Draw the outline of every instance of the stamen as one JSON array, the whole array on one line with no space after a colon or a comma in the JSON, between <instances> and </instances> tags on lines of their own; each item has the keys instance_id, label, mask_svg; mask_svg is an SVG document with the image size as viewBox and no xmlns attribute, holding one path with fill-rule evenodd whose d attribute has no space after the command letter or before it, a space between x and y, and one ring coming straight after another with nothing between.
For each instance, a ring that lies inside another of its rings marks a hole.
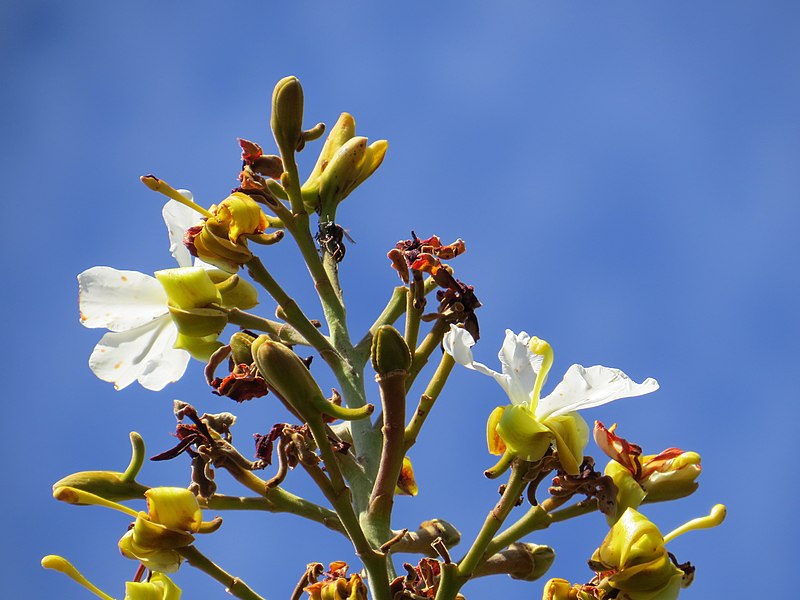
<instances>
[{"instance_id":1,"label":"stamen","mask_svg":"<svg viewBox=\"0 0 800 600\"><path fill-rule=\"evenodd\" d=\"M215 216L204 208L184 196L179 192L168 184L153 175L140 176L140 180L150 189L160 193L192 209L208 218L212 218Z\"/></svg>"},{"instance_id":2,"label":"stamen","mask_svg":"<svg viewBox=\"0 0 800 600\"><path fill-rule=\"evenodd\" d=\"M541 390L551 367L552 367L554 354L552 348L549 343L535 336L529 341L529 348L535 355L542 356L543 360L537 375L531 397L530 407L535 410L540 398Z\"/></svg>"},{"instance_id":3,"label":"stamen","mask_svg":"<svg viewBox=\"0 0 800 600\"><path fill-rule=\"evenodd\" d=\"M41 561L42 567L60 572L66 575L85 588L104 600L114 600L114 598L103 592L84 577L71 563L61 556L53 555L47 555Z\"/></svg>"},{"instance_id":4,"label":"stamen","mask_svg":"<svg viewBox=\"0 0 800 600\"><path fill-rule=\"evenodd\" d=\"M693 519L664 536L665 543L669 542L679 536L689 531L716 527L722 523L726 517L727 511L726 507L721 504L717 504L711 510L708 516Z\"/></svg>"},{"instance_id":5,"label":"stamen","mask_svg":"<svg viewBox=\"0 0 800 600\"><path fill-rule=\"evenodd\" d=\"M55 489L52 496L57 500L66 502L71 504L92 505L102 506L122 512L136 518L139 514L137 511L116 502L110 501L89 492L68 486L62 486Z\"/></svg>"}]
</instances>

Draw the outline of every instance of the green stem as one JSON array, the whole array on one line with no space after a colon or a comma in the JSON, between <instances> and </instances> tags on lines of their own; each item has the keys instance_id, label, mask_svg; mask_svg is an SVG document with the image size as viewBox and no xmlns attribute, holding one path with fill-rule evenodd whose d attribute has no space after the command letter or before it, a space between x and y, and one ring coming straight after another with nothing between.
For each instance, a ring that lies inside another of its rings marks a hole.
<instances>
[{"instance_id":1,"label":"green stem","mask_svg":"<svg viewBox=\"0 0 800 600\"><path fill-rule=\"evenodd\" d=\"M287 344L308 346L309 342L295 329L289 325L277 321L273 321L241 310L237 308L233 308L228 311L228 322L245 329L260 331L266 333Z\"/></svg>"},{"instance_id":2,"label":"green stem","mask_svg":"<svg viewBox=\"0 0 800 600\"><path fill-rule=\"evenodd\" d=\"M523 476L525 471L524 466L518 463L513 466L509 480L499 502L489 513L482 527L469 550L463 559L459 561L458 570L459 577L466 581L472 574L481 561L494 535L499 529L517 502L525 484Z\"/></svg>"},{"instance_id":3,"label":"green stem","mask_svg":"<svg viewBox=\"0 0 800 600\"><path fill-rule=\"evenodd\" d=\"M420 326L420 320L423 310L423 306L415 307L418 302L417 293L418 287L423 285L421 277L419 280L412 280L409 285L409 290L406 301L406 308L405 331L404 335L406 343L412 351L412 356L417 345ZM424 295L420 294L423 301L424 303Z\"/></svg>"},{"instance_id":4,"label":"green stem","mask_svg":"<svg viewBox=\"0 0 800 600\"><path fill-rule=\"evenodd\" d=\"M514 507L526 483L524 477L526 470L526 463L515 462L508 482L498 503L488 514L482 527L464 558L458 564L457 569L450 580L445 580L444 570L441 584L436 596L436 600L454 600L459 590L473 575L475 571L488 556L487 549L491 542L493 537Z\"/></svg>"},{"instance_id":5,"label":"green stem","mask_svg":"<svg viewBox=\"0 0 800 600\"><path fill-rule=\"evenodd\" d=\"M322 456L328 476L316 465L309 465L301 463L320 489L336 510L337 514L368 574L368 582L373 600L389 600L389 581L386 555L372 548L362 528L351 503L350 491L344 481L333 451L328 442L324 426L321 421L313 421L308 423Z\"/></svg>"},{"instance_id":6,"label":"green stem","mask_svg":"<svg viewBox=\"0 0 800 600\"><path fill-rule=\"evenodd\" d=\"M452 370L455 363L453 357L446 353L443 353L440 363L421 397L416 410L405 430L405 434L404 447L406 452L415 444L420 431L435 402L442 390Z\"/></svg>"},{"instance_id":7,"label":"green stem","mask_svg":"<svg viewBox=\"0 0 800 600\"><path fill-rule=\"evenodd\" d=\"M321 524L335 532L345 534L345 530L335 512L286 491L279 487L274 487L269 490L266 497L239 497L216 494L207 500L206 507L213 510L256 510L277 513L290 513Z\"/></svg>"},{"instance_id":8,"label":"green stem","mask_svg":"<svg viewBox=\"0 0 800 600\"><path fill-rule=\"evenodd\" d=\"M412 363L406 383L406 389L409 390L421 370L427 363L430 356L436 348L440 345L445 333L449 328L442 320L437 320L423 341L419 346L414 353L414 359Z\"/></svg>"},{"instance_id":9,"label":"green stem","mask_svg":"<svg viewBox=\"0 0 800 600\"><path fill-rule=\"evenodd\" d=\"M266 600L255 592L240 579L229 574L209 559L193 546L182 547L177 549L178 553L186 559L189 564L205 573L223 585L228 593L237 598L244 600Z\"/></svg>"},{"instance_id":10,"label":"green stem","mask_svg":"<svg viewBox=\"0 0 800 600\"><path fill-rule=\"evenodd\" d=\"M593 501L587 502L580 502L566 508L550 512L548 499L538 506L532 507L516 522L494 538L487 547L486 552L489 556L509 546L534 531L548 528L552 523L567 520L597 510L597 503Z\"/></svg>"}]
</instances>

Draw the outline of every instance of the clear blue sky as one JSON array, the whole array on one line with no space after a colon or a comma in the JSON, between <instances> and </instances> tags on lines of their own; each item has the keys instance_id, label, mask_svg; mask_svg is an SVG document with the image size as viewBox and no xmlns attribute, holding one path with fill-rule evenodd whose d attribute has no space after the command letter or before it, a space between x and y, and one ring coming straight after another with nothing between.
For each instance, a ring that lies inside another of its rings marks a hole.
<instances>
[{"instance_id":1,"label":"clear blue sky","mask_svg":"<svg viewBox=\"0 0 800 600\"><path fill-rule=\"evenodd\" d=\"M181 398L209 412L232 409L240 415L236 438L242 443L285 417L269 397L237 408L208 393L196 362L182 381L157 394L132 386L120 393L92 376L86 360L101 331L83 329L78 322L76 274L96 264L149 272L171 266L157 198L137 181L151 171L209 204L225 197L237 167L237 136L271 144L266 127L271 86L283 75L296 74L305 85L307 122L332 121L345 109L356 116L359 133L391 141L386 161L376 176L344 204L338 218L356 240L342 268L353 329L368 326L397 281L384 253L410 231L466 240L469 251L452 265L483 301L477 358L492 365L506 326L542 336L555 347L554 379L573 362L619 367L635 378L656 377L661 391L590 411L586 418L620 423L621 432L654 453L671 445L699 451L705 461L700 490L692 497L648 512L665 531L723 501L731 512L723 528L680 538L669 549L698 567L695 584L682 598L779 596L794 577L798 528L794 463L797 411L800 190L800 8L795 2L411 2L388 8L365 2L135 2L137 3L5 1L0 8L2 182L6 219L2 241L5 263L5 442L2 551L5 598L88 598L70 581L37 565L44 553L65 554L104 589L119 596L134 567L115 548L128 519L101 509L61 506L49 497L51 482L72 471L126 466L129 429L143 433L151 455L170 446L172 399ZM470 540L496 497L496 485L480 474L491 462L484 445L485 417L506 398L490 380L462 369L455 372L414 454L421 495L398 501L397 528L437 516L453 521ZM228 514L221 530L199 546L272 599L286 598L307 562L353 558L346 542L295 519L263 514L250 521ZM530 540L554 544L559 557L549 575L584 581L591 575L584 563L605 533L595 514ZM477 583L464 591L471 600L493 595L511 599L539 598L541 586L502 578ZM186 462L145 465L143 483L184 485L189 481ZM311 313L317 310L302 272L282 266L271 248L267 260ZM176 577L187 599L229 597L186 566ZM288 488L313 496L302 473L292 475ZM221 489L234 493L235 485L221 477Z\"/></svg>"}]
</instances>

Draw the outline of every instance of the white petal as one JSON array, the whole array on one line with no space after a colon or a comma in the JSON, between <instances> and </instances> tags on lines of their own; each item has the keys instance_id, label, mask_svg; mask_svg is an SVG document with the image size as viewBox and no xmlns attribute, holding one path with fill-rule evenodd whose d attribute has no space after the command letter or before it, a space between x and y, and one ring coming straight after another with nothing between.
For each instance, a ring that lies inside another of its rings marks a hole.
<instances>
[{"instance_id":1,"label":"white petal","mask_svg":"<svg viewBox=\"0 0 800 600\"><path fill-rule=\"evenodd\" d=\"M184 235L187 229L200 223L202 219L201 215L191 208L175 200L169 200L162 209L162 215L166 224L170 241L170 252L181 267L192 266L192 257L189 251L185 246L183 242ZM192 201L193 195L187 190L178 190L182 195Z\"/></svg>"},{"instance_id":2,"label":"white petal","mask_svg":"<svg viewBox=\"0 0 800 600\"><path fill-rule=\"evenodd\" d=\"M83 325L90 328L104 327L114 331L126 331L140 326L168 313L167 297L160 283L153 277L134 271L117 270L110 267L99 266L91 268L78 275L80 319Z\"/></svg>"},{"instance_id":3,"label":"white petal","mask_svg":"<svg viewBox=\"0 0 800 600\"><path fill-rule=\"evenodd\" d=\"M560 415L575 410L595 407L622 398L638 396L656 391L659 386L655 379L649 378L640 383L636 383L620 370L601 366L593 366L588 368L575 364L570 367L562 380L550 395L540 400L536 413L537 418Z\"/></svg>"},{"instance_id":4,"label":"white petal","mask_svg":"<svg viewBox=\"0 0 800 600\"><path fill-rule=\"evenodd\" d=\"M164 316L133 330L117 333L108 333L102 337L89 359L89 366L100 379L114 383L117 389L122 389L137 379L143 387L156 391L160 390L167 384L180 379L187 367L190 356L188 352L173 347L178 334L177 329L169 316Z\"/></svg>"},{"instance_id":5,"label":"white petal","mask_svg":"<svg viewBox=\"0 0 800 600\"><path fill-rule=\"evenodd\" d=\"M517 335L507 328L504 342L498 355L502 365L502 371L507 377L509 384L509 395L515 405L530 401L530 396L533 390L537 374L543 361L543 357L535 354L529 349L530 336L524 331Z\"/></svg>"},{"instance_id":6,"label":"white petal","mask_svg":"<svg viewBox=\"0 0 800 600\"><path fill-rule=\"evenodd\" d=\"M443 339L443 347L446 352L452 356L457 363L467 368L492 377L497 381L506 392L511 400L513 404L519 404L519 397L517 394L517 402L512 394L511 378L507 375L499 373L474 360L471 348L475 343L475 339L466 330L455 325L451 325L450 331L446 333ZM525 402L528 398L524 398L521 402Z\"/></svg>"}]
</instances>

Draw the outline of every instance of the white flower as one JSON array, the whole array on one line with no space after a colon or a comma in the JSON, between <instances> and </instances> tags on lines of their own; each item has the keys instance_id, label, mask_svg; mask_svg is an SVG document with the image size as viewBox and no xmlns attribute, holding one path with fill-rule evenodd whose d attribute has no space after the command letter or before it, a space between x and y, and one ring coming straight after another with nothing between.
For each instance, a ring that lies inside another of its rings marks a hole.
<instances>
[{"instance_id":1,"label":"white flower","mask_svg":"<svg viewBox=\"0 0 800 600\"><path fill-rule=\"evenodd\" d=\"M474 360L471 348L476 342L466 330L451 325L451 329L443 338L444 349L461 365L494 378L506 392L514 409L504 412L506 418L495 412L489 426L495 425L500 436L509 447L516 446L518 450L523 445L529 460L539 460L533 454L539 453L547 436L555 442L564 467L573 472L580 460L583 448L588 440L588 427L583 419L574 411L599 406L618 399L643 395L659 389L657 381L649 377L641 383L636 383L620 370L601 366L584 367L575 363L568 369L562 380L550 394L540 399L541 388L552 363L552 351L547 343L524 332L516 334L508 330L499 354L502 370L501 374ZM564 465L568 449L573 456L569 457L569 465ZM524 436L539 438L535 443L531 440L523 441ZM490 431L490 449L493 448Z\"/></svg>"},{"instance_id":2,"label":"white flower","mask_svg":"<svg viewBox=\"0 0 800 600\"><path fill-rule=\"evenodd\" d=\"M189 352L174 347L178 337L178 330L170 315L167 296L162 286L154 277L134 271L123 271L103 266L89 268L78 276L80 317L83 325L90 328L106 328L111 331L104 335L94 349L89 359L89 366L100 379L114 383L116 389L123 389L137 379L144 388L156 391L179 379L185 371L190 358ZM164 207L162 212L170 238L170 251L180 267L192 267L191 256L181 241L187 228L199 222L196 212L172 199ZM180 190L183 195L191 199L191 192Z\"/></svg>"}]
</instances>

